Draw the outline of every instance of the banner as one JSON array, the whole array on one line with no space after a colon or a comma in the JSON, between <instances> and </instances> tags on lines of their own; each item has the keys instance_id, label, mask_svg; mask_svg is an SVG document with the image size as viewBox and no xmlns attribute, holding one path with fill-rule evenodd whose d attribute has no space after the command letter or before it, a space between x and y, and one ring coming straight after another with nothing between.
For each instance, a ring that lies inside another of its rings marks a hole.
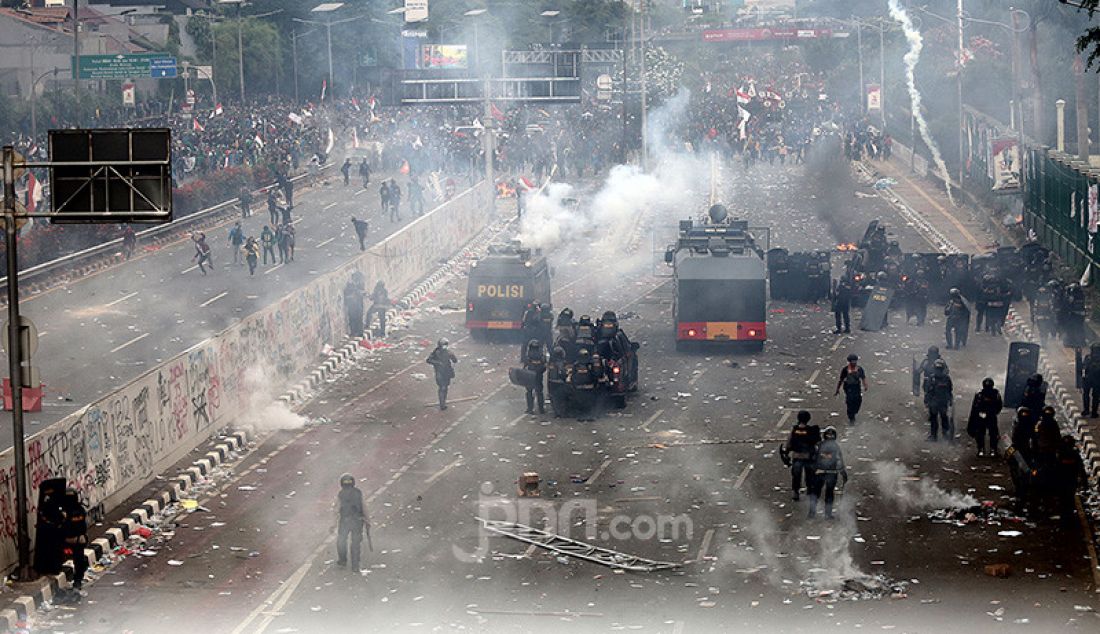
<instances>
[{"instance_id":1,"label":"banner","mask_svg":"<svg viewBox=\"0 0 1100 634\"><path fill-rule=\"evenodd\" d=\"M122 85L122 102L124 105L131 106L135 105L135 84L132 82L124 82Z\"/></svg>"},{"instance_id":2,"label":"banner","mask_svg":"<svg viewBox=\"0 0 1100 634\"><path fill-rule=\"evenodd\" d=\"M468 65L467 45L460 45L429 44L421 46L421 60L420 69L466 69Z\"/></svg>"},{"instance_id":3,"label":"banner","mask_svg":"<svg viewBox=\"0 0 1100 634\"><path fill-rule=\"evenodd\" d=\"M867 100L867 111L880 111L882 107L881 86L877 84L868 84L866 88Z\"/></svg>"},{"instance_id":4,"label":"banner","mask_svg":"<svg viewBox=\"0 0 1100 634\"><path fill-rule=\"evenodd\" d=\"M1088 209L1089 213L1088 228L1088 232L1092 234L1096 234L1100 225L1100 197L1100 192L1097 184L1091 184L1088 190Z\"/></svg>"},{"instance_id":5,"label":"banner","mask_svg":"<svg viewBox=\"0 0 1100 634\"><path fill-rule=\"evenodd\" d=\"M405 7L404 22L418 22L425 21L429 18L428 0L405 0L404 8Z\"/></svg>"},{"instance_id":6,"label":"banner","mask_svg":"<svg viewBox=\"0 0 1100 634\"><path fill-rule=\"evenodd\" d=\"M1017 139L1013 137L1000 137L990 140L990 150L989 154L993 181L992 191L1011 191L1018 190L1020 186L1020 166Z\"/></svg>"}]
</instances>

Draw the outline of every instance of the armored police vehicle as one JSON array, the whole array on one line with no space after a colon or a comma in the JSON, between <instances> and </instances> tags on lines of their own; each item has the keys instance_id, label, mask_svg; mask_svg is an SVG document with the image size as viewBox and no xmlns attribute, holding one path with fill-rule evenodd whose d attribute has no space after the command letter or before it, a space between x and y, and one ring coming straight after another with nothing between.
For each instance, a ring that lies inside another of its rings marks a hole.
<instances>
[{"instance_id":1,"label":"armored police vehicle","mask_svg":"<svg viewBox=\"0 0 1100 634\"><path fill-rule=\"evenodd\" d=\"M709 209L706 221L698 225L691 220L680 221L678 242L666 248L665 262L674 268L674 318L677 350L725 343L756 350L762 349L767 337L766 317L767 309L767 273L764 261L768 228L750 228L747 221L730 218L724 206L715 204ZM765 245L763 249L757 244L757 235L765 235Z\"/></svg>"},{"instance_id":2,"label":"armored police vehicle","mask_svg":"<svg viewBox=\"0 0 1100 634\"><path fill-rule=\"evenodd\" d=\"M489 246L487 255L473 263L468 279L466 313L466 326L475 338L485 338L490 331L522 332L524 311L535 302L550 304L550 270L546 260L539 249L524 248L517 240L509 244Z\"/></svg>"}]
</instances>

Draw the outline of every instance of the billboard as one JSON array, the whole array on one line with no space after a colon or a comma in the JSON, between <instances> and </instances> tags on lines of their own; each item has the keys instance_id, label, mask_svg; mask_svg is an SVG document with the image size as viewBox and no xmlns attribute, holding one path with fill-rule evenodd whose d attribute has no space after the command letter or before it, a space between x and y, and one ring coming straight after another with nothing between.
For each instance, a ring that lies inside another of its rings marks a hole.
<instances>
[{"instance_id":1,"label":"billboard","mask_svg":"<svg viewBox=\"0 0 1100 634\"><path fill-rule=\"evenodd\" d=\"M405 0L404 22L419 22L427 20L429 16L428 0Z\"/></svg>"},{"instance_id":2,"label":"billboard","mask_svg":"<svg viewBox=\"0 0 1100 634\"><path fill-rule=\"evenodd\" d=\"M702 34L704 42L749 41L760 41L796 39L826 39L834 36L832 29L805 29L790 27L772 27L770 28L747 28L705 29Z\"/></svg>"},{"instance_id":3,"label":"billboard","mask_svg":"<svg viewBox=\"0 0 1100 634\"><path fill-rule=\"evenodd\" d=\"M877 84L868 84L866 88L867 100L867 111L879 111L882 107L882 98L881 87Z\"/></svg>"},{"instance_id":4,"label":"billboard","mask_svg":"<svg viewBox=\"0 0 1100 634\"><path fill-rule=\"evenodd\" d=\"M468 69L468 54L466 45L425 44L421 48L421 60L420 67L424 69Z\"/></svg>"}]
</instances>

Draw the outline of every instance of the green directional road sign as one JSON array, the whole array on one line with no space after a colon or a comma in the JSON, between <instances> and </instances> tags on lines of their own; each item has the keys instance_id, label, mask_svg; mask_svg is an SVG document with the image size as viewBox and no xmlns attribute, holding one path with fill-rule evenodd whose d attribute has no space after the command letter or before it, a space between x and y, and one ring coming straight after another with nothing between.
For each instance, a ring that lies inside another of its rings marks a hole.
<instances>
[{"instance_id":1,"label":"green directional road sign","mask_svg":"<svg viewBox=\"0 0 1100 634\"><path fill-rule=\"evenodd\" d=\"M80 71L79 78L87 80L130 79L157 77L166 77L166 68L171 67L172 71L170 76L175 76L175 58L165 53L141 53L137 54L91 55L80 55ZM75 69L75 58L72 63Z\"/></svg>"}]
</instances>

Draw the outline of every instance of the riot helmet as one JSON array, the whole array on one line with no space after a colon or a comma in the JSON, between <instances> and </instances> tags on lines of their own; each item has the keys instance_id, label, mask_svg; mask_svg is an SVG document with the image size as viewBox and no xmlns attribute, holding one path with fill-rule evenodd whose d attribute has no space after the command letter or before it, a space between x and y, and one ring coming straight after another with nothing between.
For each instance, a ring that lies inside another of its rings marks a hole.
<instances>
[{"instance_id":1,"label":"riot helmet","mask_svg":"<svg viewBox=\"0 0 1100 634\"><path fill-rule=\"evenodd\" d=\"M823 438L829 440L835 440L837 437L837 431L834 426L830 425L825 428L822 433Z\"/></svg>"},{"instance_id":2,"label":"riot helmet","mask_svg":"<svg viewBox=\"0 0 1100 634\"><path fill-rule=\"evenodd\" d=\"M554 359L560 360L565 358L565 349L561 346L555 346L552 351L552 355Z\"/></svg>"},{"instance_id":3,"label":"riot helmet","mask_svg":"<svg viewBox=\"0 0 1100 634\"><path fill-rule=\"evenodd\" d=\"M956 298L961 297L961 291L957 288L951 288L949 292L951 296L951 297Z\"/></svg>"},{"instance_id":4,"label":"riot helmet","mask_svg":"<svg viewBox=\"0 0 1100 634\"><path fill-rule=\"evenodd\" d=\"M581 348L577 354L577 359L579 363L589 363L591 359L591 355L590 351L586 348Z\"/></svg>"},{"instance_id":5,"label":"riot helmet","mask_svg":"<svg viewBox=\"0 0 1100 634\"><path fill-rule=\"evenodd\" d=\"M592 326L591 316L586 315L582 315L579 319L577 325L580 326Z\"/></svg>"},{"instance_id":6,"label":"riot helmet","mask_svg":"<svg viewBox=\"0 0 1100 634\"><path fill-rule=\"evenodd\" d=\"M994 387L994 380L988 377L982 380L982 386L983 390L992 390Z\"/></svg>"},{"instance_id":7,"label":"riot helmet","mask_svg":"<svg viewBox=\"0 0 1100 634\"><path fill-rule=\"evenodd\" d=\"M1042 418L1053 418L1056 412L1053 406L1048 405L1043 408L1042 413Z\"/></svg>"},{"instance_id":8,"label":"riot helmet","mask_svg":"<svg viewBox=\"0 0 1100 634\"><path fill-rule=\"evenodd\" d=\"M1017 407L1016 413L1017 419L1026 419L1032 417L1031 409L1025 406Z\"/></svg>"},{"instance_id":9,"label":"riot helmet","mask_svg":"<svg viewBox=\"0 0 1100 634\"><path fill-rule=\"evenodd\" d=\"M340 476L340 483L341 487L347 487L354 486L355 482L354 476L349 473L345 473Z\"/></svg>"},{"instance_id":10,"label":"riot helmet","mask_svg":"<svg viewBox=\"0 0 1100 634\"><path fill-rule=\"evenodd\" d=\"M937 346L930 346L927 351L927 357L930 359L935 360L940 358L940 354L939 350Z\"/></svg>"},{"instance_id":11,"label":"riot helmet","mask_svg":"<svg viewBox=\"0 0 1100 634\"><path fill-rule=\"evenodd\" d=\"M449 340L446 338L440 338L438 341L438 347L441 348L445 349L447 348L449 344Z\"/></svg>"}]
</instances>

